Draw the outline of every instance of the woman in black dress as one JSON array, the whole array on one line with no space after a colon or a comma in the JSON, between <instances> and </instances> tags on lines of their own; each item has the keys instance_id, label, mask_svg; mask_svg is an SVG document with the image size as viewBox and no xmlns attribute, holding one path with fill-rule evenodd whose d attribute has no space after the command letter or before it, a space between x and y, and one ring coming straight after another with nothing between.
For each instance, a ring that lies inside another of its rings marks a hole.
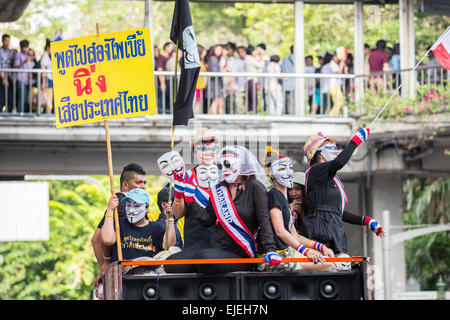
<instances>
[{"instance_id":1,"label":"woman in black dress","mask_svg":"<svg viewBox=\"0 0 450 320\"><path fill-rule=\"evenodd\" d=\"M310 165L305 174L305 211L304 224L306 233L303 236L317 240L324 244L335 252L336 256L347 253L347 241L342 221L354 224L365 225L369 227L377 236L384 237L385 233L376 220L369 217L362 217L351 213L345 210L348 200L342 183L336 174L350 159L351 156L358 146L368 138L369 134L369 129L365 128L358 131L342 151L338 150L336 146L336 139L324 137L321 133L312 136L308 138L304 146L304 153Z\"/></svg>"},{"instance_id":2,"label":"woman in black dress","mask_svg":"<svg viewBox=\"0 0 450 320\"><path fill-rule=\"evenodd\" d=\"M258 162L254 155L245 148L240 146L227 146L220 151L217 157L217 165L220 171L220 183L208 191L209 199L206 208L202 208L195 202L196 209L191 213L205 227L214 226L214 230L208 238L181 252L171 255L168 259L172 260L179 259L209 259L232 258L252 258L256 256L256 251L265 253L266 262L270 264L279 264L282 257L275 252L275 243L268 213L266 187L262 182L265 178L264 170ZM239 263L231 264L207 264L165 265L165 271L169 273L190 273L194 272L207 273L216 273L238 271L250 271L255 269L255 264ZM261 242L256 243L256 233Z\"/></svg>"}]
</instances>

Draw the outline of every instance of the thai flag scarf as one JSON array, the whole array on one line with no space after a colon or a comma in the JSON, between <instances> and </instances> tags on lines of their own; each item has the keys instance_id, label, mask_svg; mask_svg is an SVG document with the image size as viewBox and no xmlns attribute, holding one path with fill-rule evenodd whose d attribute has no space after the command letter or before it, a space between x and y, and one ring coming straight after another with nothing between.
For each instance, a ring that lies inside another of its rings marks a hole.
<instances>
[{"instance_id":1,"label":"thai flag scarf","mask_svg":"<svg viewBox=\"0 0 450 320\"><path fill-rule=\"evenodd\" d=\"M343 185L339 178L336 175L333 179L334 182L338 188L340 192L341 200L341 216L342 216L346 205L348 204L348 199ZM312 167L312 166L306 170L305 173L305 196L307 192L308 180L309 174Z\"/></svg>"},{"instance_id":2,"label":"thai flag scarf","mask_svg":"<svg viewBox=\"0 0 450 320\"><path fill-rule=\"evenodd\" d=\"M221 185L217 185L209 190L210 195L216 216L219 222L225 230L234 240L238 244L243 248L249 257L253 258L255 255L257 247L256 240L256 233L251 233L239 216L232 201L231 196L226 187Z\"/></svg>"},{"instance_id":3,"label":"thai flag scarf","mask_svg":"<svg viewBox=\"0 0 450 320\"><path fill-rule=\"evenodd\" d=\"M205 209L207 205L209 200L208 189L201 187L198 183L196 172L194 167L186 172L185 179L184 184L185 182L185 192L184 196L185 198L185 202L191 203L195 201L198 205Z\"/></svg>"}]
</instances>

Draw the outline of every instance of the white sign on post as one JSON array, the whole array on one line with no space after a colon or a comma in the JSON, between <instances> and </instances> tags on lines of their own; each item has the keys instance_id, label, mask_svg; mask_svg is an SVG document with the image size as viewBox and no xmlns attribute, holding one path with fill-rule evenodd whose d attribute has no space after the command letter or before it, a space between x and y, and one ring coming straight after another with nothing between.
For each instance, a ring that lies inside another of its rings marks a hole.
<instances>
[{"instance_id":1,"label":"white sign on post","mask_svg":"<svg viewBox=\"0 0 450 320\"><path fill-rule=\"evenodd\" d=\"M33 182L11 181L0 182L0 193L2 196L2 205L0 209L0 241L30 241L49 240L49 187L47 182Z\"/></svg>"}]
</instances>

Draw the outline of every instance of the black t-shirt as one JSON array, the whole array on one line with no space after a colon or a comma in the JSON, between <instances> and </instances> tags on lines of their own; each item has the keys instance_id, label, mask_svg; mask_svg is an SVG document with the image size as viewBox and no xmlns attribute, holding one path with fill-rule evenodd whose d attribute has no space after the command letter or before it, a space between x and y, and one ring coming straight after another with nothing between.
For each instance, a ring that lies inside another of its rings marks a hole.
<instances>
[{"instance_id":1,"label":"black t-shirt","mask_svg":"<svg viewBox=\"0 0 450 320\"><path fill-rule=\"evenodd\" d=\"M193 216L193 210L198 210L201 208L195 203L185 203L186 213L185 212L184 235L184 248L188 248L205 239L209 239L211 233L214 229L214 226L206 227L201 224L200 221Z\"/></svg>"},{"instance_id":2,"label":"black t-shirt","mask_svg":"<svg viewBox=\"0 0 450 320\"><path fill-rule=\"evenodd\" d=\"M281 210L282 214L284 228L289 232L291 231L294 222L293 218L287 198L278 190L274 188L268 191L268 207L269 211L274 208L278 208ZM282 250L288 247L282 240L278 238L272 225L273 232L277 250Z\"/></svg>"},{"instance_id":3,"label":"black t-shirt","mask_svg":"<svg viewBox=\"0 0 450 320\"><path fill-rule=\"evenodd\" d=\"M115 194L117 195L119 202L119 204L117 208L118 212L118 216L119 218L124 217L126 217L125 206L126 208L126 203L120 201L127 195L123 194L125 193L119 192ZM101 229L104 223L105 216L104 218L104 215L102 219L99 223L97 227L99 229ZM106 215L106 211L105 209L105 213Z\"/></svg>"},{"instance_id":4,"label":"black t-shirt","mask_svg":"<svg viewBox=\"0 0 450 320\"><path fill-rule=\"evenodd\" d=\"M119 218L119 224L121 241L122 253L124 260L132 259L145 256L148 257L152 257L159 252L163 250L163 243L165 230L161 226L160 224L154 221L150 221L146 226L138 227L128 221L126 217ZM113 247L112 261L118 261L117 250L117 246L115 243Z\"/></svg>"}]
</instances>

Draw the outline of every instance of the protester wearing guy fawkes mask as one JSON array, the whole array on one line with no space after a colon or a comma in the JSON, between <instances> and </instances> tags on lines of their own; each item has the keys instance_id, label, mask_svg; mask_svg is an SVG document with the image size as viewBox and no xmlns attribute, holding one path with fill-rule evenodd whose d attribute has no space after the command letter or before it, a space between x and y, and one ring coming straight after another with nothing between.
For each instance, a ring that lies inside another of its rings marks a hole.
<instances>
[{"instance_id":1,"label":"protester wearing guy fawkes mask","mask_svg":"<svg viewBox=\"0 0 450 320\"><path fill-rule=\"evenodd\" d=\"M192 211L192 216L197 219L203 226L214 228L208 238L201 240L193 246L169 257L168 259L177 259L252 258L256 256L257 251L263 254L269 266L281 263L281 256L275 252L275 243L267 208L267 192L264 184L267 180L262 167L253 154L242 146L225 146L217 155L217 164L221 181L209 190L209 199L205 209L195 202L196 209ZM170 273L185 272L216 273L239 271L250 271L255 270L255 265L251 264L235 263L233 264L165 265L165 271ZM259 242L255 241L258 235Z\"/></svg>"},{"instance_id":2,"label":"protester wearing guy fawkes mask","mask_svg":"<svg viewBox=\"0 0 450 320\"><path fill-rule=\"evenodd\" d=\"M271 266L260 264L257 270L262 271L291 272L296 271L329 271L333 269L333 264L324 262L323 256L333 257L334 253L323 244L306 238L298 234L294 224L294 218L288 200L287 189L292 188L294 180L294 172L292 159L279 153L268 145L263 160L264 165L267 175L272 182L273 186L268 192L268 208L277 251L283 258L308 258L315 264L309 263L282 263L278 266Z\"/></svg>"},{"instance_id":3,"label":"protester wearing guy fawkes mask","mask_svg":"<svg viewBox=\"0 0 450 320\"><path fill-rule=\"evenodd\" d=\"M308 138L304 146L304 154L310 166L305 173L305 197L304 201L305 211L304 223L305 231L304 236L321 242L334 251L337 256L347 255L347 241L342 221L354 224L365 225L378 236L384 237L385 233L376 220L370 217L362 217L351 213L345 210L348 200L342 183L336 174L350 159L353 153L359 145L367 140L370 130L367 128L358 130L344 149L340 152L336 146L336 139L326 137L319 133ZM349 263L340 263L345 264L350 268Z\"/></svg>"},{"instance_id":4,"label":"protester wearing guy fawkes mask","mask_svg":"<svg viewBox=\"0 0 450 320\"><path fill-rule=\"evenodd\" d=\"M201 225L198 220L192 217L192 212L197 206L205 208L209 198L208 189L218 183L218 172L215 164L215 160L220 144L219 139L206 128L200 128L190 142L195 164L194 167L186 171L182 178L180 175L174 177L174 185L175 193L174 197L173 214L178 219L185 216L184 231L184 248L188 248L203 239L208 238L212 228L206 228Z\"/></svg>"},{"instance_id":5,"label":"protester wearing guy fawkes mask","mask_svg":"<svg viewBox=\"0 0 450 320\"><path fill-rule=\"evenodd\" d=\"M122 198L120 202L125 204L126 217L119 218L120 237L121 241L123 259L128 260L145 257L152 257L165 249L162 248L175 246L176 242L176 238L173 218L169 219L169 227L167 231L158 223L154 221L149 221L146 217L150 203L150 199L149 195L145 189L135 188L128 192L126 197ZM114 218L113 213L115 208L119 205L119 201L117 195L113 195L109 200L103 228L101 230L101 238L104 243L113 247L112 261L118 261L116 242L116 236L114 228ZM165 232L167 232L167 237L165 237Z\"/></svg>"}]
</instances>

